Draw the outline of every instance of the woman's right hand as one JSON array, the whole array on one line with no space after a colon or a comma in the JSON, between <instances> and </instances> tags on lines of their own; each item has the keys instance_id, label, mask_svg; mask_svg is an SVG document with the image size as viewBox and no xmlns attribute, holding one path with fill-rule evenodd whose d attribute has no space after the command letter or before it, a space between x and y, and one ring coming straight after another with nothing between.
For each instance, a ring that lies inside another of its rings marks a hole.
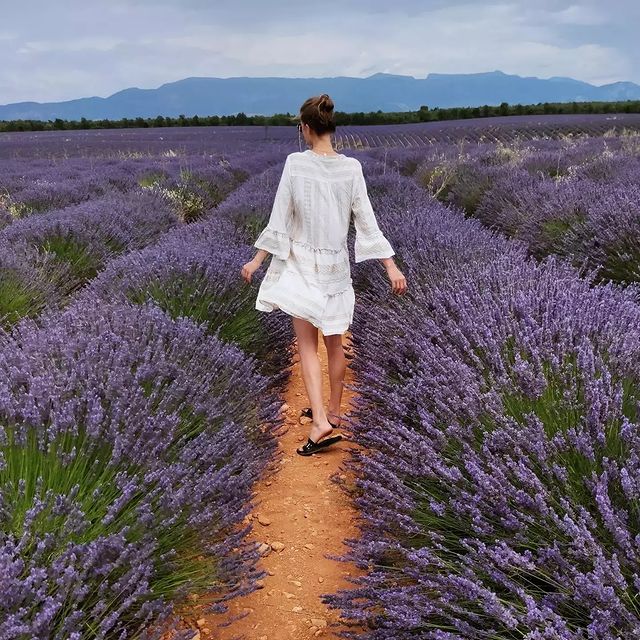
<instances>
[{"instance_id":1,"label":"woman's right hand","mask_svg":"<svg viewBox=\"0 0 640 640\"><path fill-rule=\"evenodd\" d=\"M394 263L387 267L387 274L390 280L392 287L392 292L400 295L405 293L407 289L407 285L405 277L399 269Z\"/></svg>"},{"instance_id":2,"label":"woman's right hand","mask_svg":"<svg viewBox=\"0 0 640 640\"><path fill-rule=\"evenodd\" d=\"M241 270L241 274L244 280L248 283L250 283L254 272L261 266L261 262L257 261L255 257L254 259L248 262L243 265Z\"/></svg>"}]
</instances>

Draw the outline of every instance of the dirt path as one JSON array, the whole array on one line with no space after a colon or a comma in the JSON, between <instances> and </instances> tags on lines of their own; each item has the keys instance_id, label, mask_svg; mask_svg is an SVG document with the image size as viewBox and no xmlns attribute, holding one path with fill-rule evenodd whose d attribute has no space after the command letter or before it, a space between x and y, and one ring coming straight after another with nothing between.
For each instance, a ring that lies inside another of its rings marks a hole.
<instances>
[{"instance_id":1,"label":"dirt path","mask_svg":"<svg viewBox=\"0 0 640 640\"><path fill-rule=\"evenodd\" d=\"M329 626L340 622L338 611L327 609L319 595L355 586L344 577L363 573L354 564L326 559L323 554L337 555L346 551L343 539L358 536L353 508L341 488L328 478L338 472L347 483L350 479L340 464L348 454L348 448L358 446L348 440L349 429L341 427L335 431L343 434L343 440L324 451L308 457L299 456L294 450L306 442L309 425L299 423L300 409L309 405L296 351L290 382L285 395L287 431L280 437L279 445L284 451L279 471L268 479L259 481L255 490L253 526L249 539L270 545L271 549L261 560L262 566L269 574L262 582L264 587L246 596L230 600L228 614L205 614L198 620L193 620L194 631L199 628L201 640L230 640L243 636L248 640L298 640L319 637L335 639L338 628ZM323 374L325 407L329 396L327 357L322 336L319 334L319 355ZM225 628L218 628L218 624L244 611L249 611L248 615ZM349 410L352 391L344 389L341 411L343 416ZM352 370L347 366L345 383L352 384ZM343 339L343 345L348 346L348 332Z\"/></svg>"}]
</instances>

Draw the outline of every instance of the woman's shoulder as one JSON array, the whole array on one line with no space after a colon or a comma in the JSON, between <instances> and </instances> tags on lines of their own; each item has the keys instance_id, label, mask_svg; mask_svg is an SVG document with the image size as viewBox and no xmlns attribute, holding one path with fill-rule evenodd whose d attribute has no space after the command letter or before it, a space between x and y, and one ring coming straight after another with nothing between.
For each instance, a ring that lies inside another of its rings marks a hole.
<instances>
[{"instance_id":1,"label":"woman's shoulder","mask_svg":"<svg viewBox=\"0 0 640 640\"><path fill-rule=\"evenodd\" d=\"M306 165L313 164L316 159L312 155L314 152L310 150L291 152L286 156L286 162L289 163ZM353 169L360 167L360 161L356 158L342 154L340 154L340 158L338 159L331 158L331 163L335 162L340 164L341 167L349 167ZM320 156L319 155L320 161L326 161L327 159ZM328 162L326 166L331 166Z\"/></svg>"}]
</instances>

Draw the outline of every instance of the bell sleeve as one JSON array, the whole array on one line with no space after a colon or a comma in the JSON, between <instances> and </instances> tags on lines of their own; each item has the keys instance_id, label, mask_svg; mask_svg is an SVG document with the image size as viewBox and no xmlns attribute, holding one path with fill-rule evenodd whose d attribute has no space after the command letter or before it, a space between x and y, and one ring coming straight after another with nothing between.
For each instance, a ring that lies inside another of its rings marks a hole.
<instances>
[{"instance_id":1,"label":"bell sleeve","mask_svg":"<svg viewBox=\"0 0 640 640\"><path fill-rule=\"evenodd\" d=\"M290 247L290 234L294 209L289 156L287 156L267 226L261 232L253 246L265 250L278 258L285 260L289 257Z\"/></svg>"},{"instance_id":2,"label":"bell sleeve","mask_svg":"<svg viewBox=\"0 0 640 640\"><path fill-rule=\"evenodd\" d=\"M361 164L358 160L352 190L352 201L351 210L356 231L354 249L356 263L369 259L378 258L387 258L395 255L393 248L380 229L377 222L368 194Z\"/></svg>"}]
</instances>

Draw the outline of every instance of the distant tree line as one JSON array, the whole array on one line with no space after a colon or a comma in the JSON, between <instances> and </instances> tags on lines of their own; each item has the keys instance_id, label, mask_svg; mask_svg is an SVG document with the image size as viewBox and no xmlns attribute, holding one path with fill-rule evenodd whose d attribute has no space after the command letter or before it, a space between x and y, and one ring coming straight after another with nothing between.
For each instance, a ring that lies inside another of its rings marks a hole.
<instances>
[{"instance_id":1,"label":"distant tree line","mask_svg":"<svg viewBox=\"0 0 640 640\"><path fill-rule=\"evenodd\" d=\"M486 105L475 107L430 108L424 104L416 111L392 112L335 112L336 126L355 125L398 124L515 115L566 114L640 113L640 100L608 102L601 101L554 103L547 102L528 105L502 103L498 106ZM292 124L293 115L289 113L268 116L260 115L249 116L242 112L234 115L192 116L181 115L173 117L159 115L153 118L132 118L89 120L83 117L79 120L65 120L58 118L48 121L27 119L23 120L0 121L0 132L90 129L106 129L203 126L250 126L287 125Z\"/></svg>"}]
</instances>

